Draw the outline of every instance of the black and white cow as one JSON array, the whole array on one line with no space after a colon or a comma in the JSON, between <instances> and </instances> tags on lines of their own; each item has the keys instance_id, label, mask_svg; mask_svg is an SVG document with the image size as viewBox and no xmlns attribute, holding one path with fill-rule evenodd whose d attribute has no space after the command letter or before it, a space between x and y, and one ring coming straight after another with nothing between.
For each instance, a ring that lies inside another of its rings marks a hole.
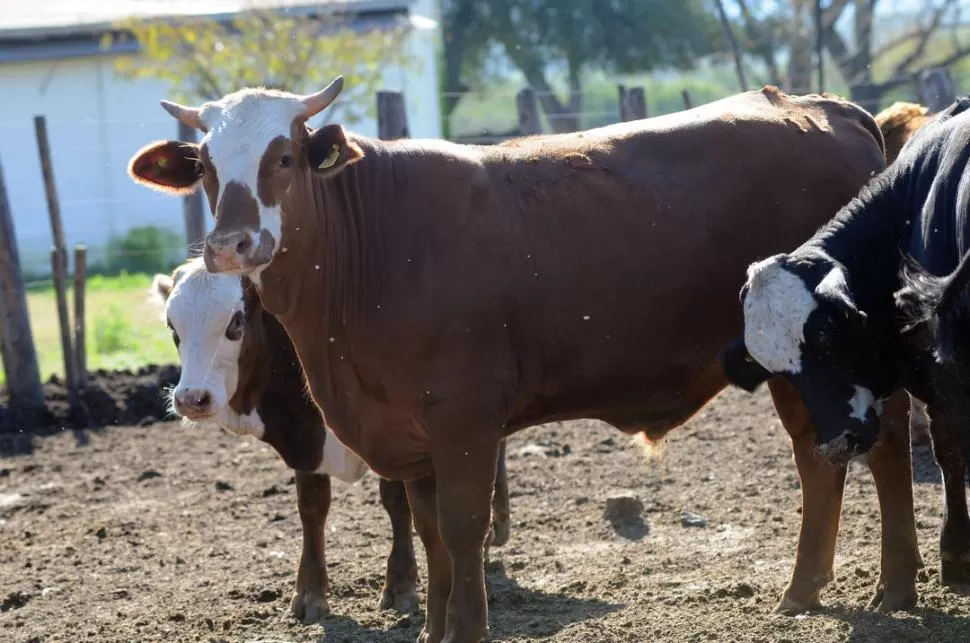
<instances>
[{"instance_id":1,"label":"black and white cow","mask_svg":"<svg viewBox=\"0 0 970 643\"><path fill-rule=\"evenodd\" d=\"M250 435L271 445L295 473L299 512L303 528L303 547L292 605L293 614L307 624L329 613L324 533L331 499L331 477L353 484L370 471L360 458L341 443L324 424L319 411L305 391L304 377L294 349L282 325L262 307L251 282L239 276L208 273L200 257L178 267L171 276L156 274L152 291L164 305L165 317L180 355L181 374L171 397L172 410L187 423L214 424L239 435ZM411 534L411 513L403 482L380 479L380 501L389 515L393 536L379 608L409 612L418 608L417 573ZM508 537L508 494L503 451L496 486L492 544L503 544Z\"/></svg>"},{"instance_id":2,"label":"black and white cow","mask_svg":"<svg viewBox=\"0 0 970 643\"><path fill-rule=\"evenodd\" d=\"M880 438L880 415L883 402L903 387L929 405L934 453L942 471L945 488L945 516L941 539L942 572L945 582L970 580L970 519L967 512L965 479L966 459L959 433L970 428L967 400L970 396L970 381L946 359L955 355L970 355L970 330L947 324L963 300L954 294L967 282L956 269L970 248L970 98L963 98L920 129L905 146L896 161L864 187L858 196L807 241L793 251L769 257L750 265L740 294L744 313L744 332L722 353L722 364L731 383L751 392L771 376L785 377L799 392L815 422L818 453L838 464L870 451Z\"/></svg>"}]
</instances>

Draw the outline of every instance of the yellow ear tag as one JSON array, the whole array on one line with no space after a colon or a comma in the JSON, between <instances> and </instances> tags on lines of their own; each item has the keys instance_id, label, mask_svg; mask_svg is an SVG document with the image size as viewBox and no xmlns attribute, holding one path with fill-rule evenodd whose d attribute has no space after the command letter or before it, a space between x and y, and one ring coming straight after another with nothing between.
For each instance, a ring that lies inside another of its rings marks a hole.
<instances>
[{"instance_id":1,"label":"yellow ear tag","mask_svg":"<svg viewBox=\"0 0 970 643\"><path fill-rule=\"evenodd\" d=\"M161 156L156 158L156 165L161 168L165 168L168 164L168 158L164 156Z\"/></svg>"},{"instance_id":2,"label":"yellow ear tag","mask_svg":"<svg viewBox=\"0 0 970 643\"><path fill-rule=\"evenodd\" d=\"M338 144L333 144L332 148L332 152L328 155L329 156L320 163L317 169L324 169L332 167L336 162L339 156L340 148Z\"/></svg>"}]
</instances>

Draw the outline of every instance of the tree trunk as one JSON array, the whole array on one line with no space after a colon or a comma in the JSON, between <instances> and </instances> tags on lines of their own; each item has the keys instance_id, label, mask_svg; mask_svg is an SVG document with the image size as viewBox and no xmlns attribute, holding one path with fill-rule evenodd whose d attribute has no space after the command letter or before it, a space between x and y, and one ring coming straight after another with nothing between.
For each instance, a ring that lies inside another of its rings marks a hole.
<instances>
[{"instance_id":1,"label":"tree trunk","mask_svg":"<svg viewBox=\"0 0 970 643\"><path fill-rule=\"evenodd\" d=\"M788 91L795 94L809 93L811 89L812 71L812 40L811 17L812 3L808 0L794 0L793 5L793 14L790 47L790 55L788 65Z\"/></svg>"},{"instance_id":2,"label":"tree trunk","mask_svg":"<svg viewBox=\"0 0 970 643\"><path fill-rule=\"evenodd\" d=\"M852 66L857 78L856 82L867 83L872 82L872 33L873 15L875 0L855 0L854 30L857 49Z\"/></svg>"}]
</instances>

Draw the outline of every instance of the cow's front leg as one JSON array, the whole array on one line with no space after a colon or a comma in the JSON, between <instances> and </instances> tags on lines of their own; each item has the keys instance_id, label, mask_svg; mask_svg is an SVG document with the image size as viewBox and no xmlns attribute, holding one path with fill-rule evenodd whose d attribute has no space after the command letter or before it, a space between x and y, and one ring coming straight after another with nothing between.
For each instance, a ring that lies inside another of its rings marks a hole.
<instances>
[{"instance_id":1,"label":"cow's front leg","mask_svg":"<svg viewBox=\"0 0 970 643\"><path fill-rule=\"evenodd\" d=\"M882 612L912 608L916 603L916 573L923 563L919 550L915 522L909 425L910 397L903 391L898 391L887 402L881 420L882 428L879 440L865 458L873 475L880 505L882 530L880 575L870 607L878 607Z\"/></svg>"},{"instance_id":2,"label":"cow's front leg","mask_svg":"<svg viewBox=\"0 0 970 643\"><path fill-rule=\"evenodd\" d=\"M970 517L968 513L966 490L966 478L967 462L964 451L953 427L930 405L929 410L931 419L930 426L934 456L941 470L944 488L944 518L940 539L941 579L945 584L961 584L970 583Z\"/></svg>"},{"instance_id":3,"label":"cow's front leg","mask_svg":"<svg viewBox=\"0 0 970 643\"><path fill-rule=\"evenodd\" d=\"M816 454L814 427L797 391L787 381L776 377L769 384L775 406L781 420L792 441L793 454L800 481L802 500L802 516L795 563L791 579L774 611L789 614L820 608L820 593L825 584L832 580L835 548L847 469L843 466L831 464Z\"/></svg>"},{"instance_id":4,"label":"cow's front leg","mask_svg":"<svg viewBox=\"0 0 970 643\"><path fill-rule=\"evenodd\" d=\"M451 561L439 535L436 493L436 478L434 474L405 484L415 527L425 548L428 568L428 582L426 616L423 628L417 639L418 643L439 643L444 635L447 603L451 584Z\"/></svg>"},{"instance_id":5,"label":"cow's front leg","mask_svg":"<svg viewBox=\"0 0 970 643\"><path fill-rule=\"evenodd\" d=\"M392 548L387 560L386 577L379 609L393 609L403 612L415 612L419 606L419 600L417 592L418 572L416 564L411 532L411 513L404 482L386 480L382 478L379 483L381 501L390 519L392 528Z\"/></svg>"},{"instance_id":6,"label":"cow's front leg","mask_svg":"<svg viewBox=\"0 0 970 643\"><path fill-rule=\"evenodd\" d=\"M487 598L484 571L484 553L491 515L491 501L501 437L468 431L447 441L443 440L437 442L433 456L437 480L438 522L442 541L452 561L451 580L451 592L448 601L444 643L477 643L487 636Z\"/></svg>"},{"instance_id":7,"label":"cow's front leg","mask_svg":"<svg viewBox=\"0 0 970 643\"><path fill-rule=\"evenodd\" d=\"M329 476L302 472L295 473L298 501L298 507L303 529L303 549L297 575L296 591L291 603L292 613L305 624L317 622L329 613L329 606L326 596L328 588L325 553L325 524L331 500L331 482Z\"/></svg>"}]
</instances>

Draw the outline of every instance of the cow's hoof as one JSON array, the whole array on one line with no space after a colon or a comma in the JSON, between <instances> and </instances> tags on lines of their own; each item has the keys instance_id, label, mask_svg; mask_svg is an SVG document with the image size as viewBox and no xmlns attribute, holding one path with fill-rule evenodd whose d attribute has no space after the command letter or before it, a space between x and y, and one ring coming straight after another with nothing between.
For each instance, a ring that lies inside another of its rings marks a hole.
<instances>
[{"instance_id":1,"label":"cow's hoof","mask_svg":"<svg viewBox=\"0 0 970 643\"><path fill-rule=\"evenodd\" d=\"M962 554L956 554L949 552L941 551L941 560L940 575L942 583L948 585L965 585L970 584L970 552L965 552Z\"/></svg>"},{"instance_id":2,"label":"cow's hoof","mask_svg":"<svg viewBox=\"0 0 970 643\"><path fill-rule=\"evenodd\" d=\"M887 589L880 583L876 588L873 596L868 605L869 609L875 609L880 612L885 613L910 610L916 606L917 600L917 594L915 586L906 588L893 588Z\"/></svg>"},{"instance_id":3,"label":"cow's hoof","mask_svg":"<svg viewBox=\"0 0 970 643\"><path fill-rule=\"evenodd\" d=\"M456 635L446 635L441 643L457 643L460 641L467 640L467 637L463 638L460 638ZM485 630L481 637L477 639L472 639L480 642L478 643L485 643L491 640L489 628L486 626Z\"/></svg>"},{"instance_id":4,"label":"cow's hoof","mask_svg":"<svg viewBox=\"0 0 970 643\"><path fill-rule=\"evenodd\" d=\"M330 611L328 602L325 596L317 592L305 590L296 593L293 598L291 604L291 611L294 616L304 624L308 625L318 622L328 615Z\"/></svg>"},{"instance_id":5,"label":"cow's hoof","mask_svg":"<svg viewBox=\"0 0 970 643\"><path fill-rule=\"evenodd\" d=\"M491 546L500 547L506 544L510 537L510 521L508 517L504 517L495 519L492 526L492 535Z\"/></svg>"},{"instance_id":6,"label":"cow's hoof","mask_svg":"<svg viewBox=\"0 0 970 643\"><path fill-rule=\"evenodd\" d=\"M811 596L804 599L798 599L786 592L774 609L773 613L791 616L803 613L816 611L820 610L822 606L820 601L818 591Z\"/></svg>"},{"instance_id":7,"label":"cow's hoof","mask_svg":"<svg viewBox=\"0 0 970 643\"><path fill-rule=\"evenodd\" d=\"M390 587L385 587L379 605L379 610L395 610L402 613L417 613L420 604L420 600L416 588L412 586L408 588L400 588L396 590Z\"/></svg>"}]
</instances>

